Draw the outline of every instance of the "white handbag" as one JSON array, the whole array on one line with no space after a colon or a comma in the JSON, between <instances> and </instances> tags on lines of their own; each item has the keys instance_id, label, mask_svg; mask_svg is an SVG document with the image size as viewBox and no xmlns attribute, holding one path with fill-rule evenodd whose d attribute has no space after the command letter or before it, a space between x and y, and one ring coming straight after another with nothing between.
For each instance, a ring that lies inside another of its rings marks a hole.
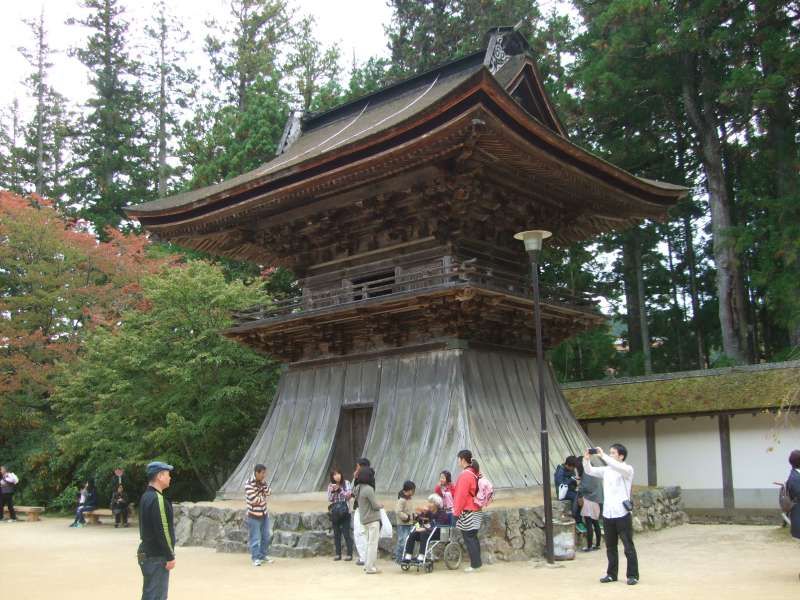
<instances>
[{"instance_id":1,"label":"white handbag","mask_svg":"<svg viewBox=\"0 0 800 600\"><path fill-rule=\"evenodd\" d=\"M380 524L381 522L379 538L391 539L393 536L393 530L392 525L385 510L386 509L380 509Z\"/></svg>"},{"instance_id":2,"label":"white handbag","mask_svg":"<svg viewBox=\"0 0 800 600\"><path fill-rule=\"evenodd\" d=\"M558 486L558 500L565 500L568 492L569 488L568 484L563 484L563 483Z\"/></svg>"}]
</instances>

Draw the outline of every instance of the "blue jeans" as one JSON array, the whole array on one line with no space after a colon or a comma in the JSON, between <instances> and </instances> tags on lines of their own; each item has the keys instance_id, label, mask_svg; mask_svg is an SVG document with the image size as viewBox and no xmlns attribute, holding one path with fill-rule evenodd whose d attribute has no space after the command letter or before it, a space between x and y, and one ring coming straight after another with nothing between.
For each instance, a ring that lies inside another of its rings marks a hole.
<instances>
[{"instance_id":1,"label":"blue jeans","mask_svg":"<svg viewBox=\"0 0 800 600\"><path fill-rule=\"evenodd\" d=\"M256 518L248 515L247 520L249 539L249 543L252 560L262 560L266 558L268 551L270 539L269 522L269 518L267 514L262 518Z\"/></svg>"},{"instance_id":2,"label":"blue jeans","mask_svg":"<svg viewBox=\"0 0 800 600\"><path fill-rule=\"evenodd\" d=\"M397 543L395 551L395 561L398 562L402 561L405 550L406 541L413 528L413 525L403 525L401 524L397 526Z\"/></svg>"},{"instance_id":3,"label":"blue jeans","mask_svg":"<svg viewBox=\"0 0 800 600\"><path fill-rule=\"evenodd\" d=\"M93 511L97 507L89 506L79 505L76 511L75 520L74 518L74 523L78 523L85 524L85 518L83 514L85 512Z\"/></svg>"},{"instance_id":4,"label":"blue jeans","mask_svg":"<svg viewBox=\"0 0 800 600\"><path fill-rule=\"evenodd\" d=\"M140 567L143 577L143 584L141 600L168 600L169 571L165 568L166 560L163 558L145 558L139 562Z\"/></svg>"}]
</instances>

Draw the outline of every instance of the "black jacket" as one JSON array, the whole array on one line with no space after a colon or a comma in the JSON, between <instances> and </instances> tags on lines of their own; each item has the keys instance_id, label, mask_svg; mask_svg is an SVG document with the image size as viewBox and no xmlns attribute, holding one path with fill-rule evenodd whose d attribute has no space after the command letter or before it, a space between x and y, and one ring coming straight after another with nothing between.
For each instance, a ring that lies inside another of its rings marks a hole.
<instances>
[{"instance_id":1,"label":"black jacket","mask_svg":"<svg viewBox=\"0 0 800 600\"><path fill-rule=\"evenodd\" d=\"M173 522L173 510L170 501L154 488L149 486L140 499L139 514L139 520L140 540L139 553L143 553L147 558L163 558L167 561L174 560L174 542L175 538Z\"/></svg>"},{"instance_id":2,"label":"black jacket","mask_svg":"<svg viewBox=\"0 0 800 600\"><path fill-rule=\"evenodd\" d=\"M791 533L793 537L800 538L800 472L793 468L787 480L786 485L789 496L795 503L793 508L789 514L791 522Z\"/></svg>"},{"instance_id":3,"label":"black jacket","mask_svg":"<svg viewBox=\"0 0 800 600\"><path fill-rule=\"evenodd\" d=\"M110 508L114 511L126 511L129 503L127 495L125 492L119 493L115 491L112 495L110 502Z\"/></svg>"}]
</instances>

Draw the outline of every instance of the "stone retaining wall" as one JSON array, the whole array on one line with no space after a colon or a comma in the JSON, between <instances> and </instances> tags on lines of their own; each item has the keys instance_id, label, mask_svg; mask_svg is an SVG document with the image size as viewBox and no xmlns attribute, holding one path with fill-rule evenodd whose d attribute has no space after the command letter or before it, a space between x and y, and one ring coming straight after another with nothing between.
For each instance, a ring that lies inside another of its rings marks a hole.
<instances>
[{"instance_id":1,"label":"stone retaining wall","mask_svg":"<svg viewBox=\"0 0 800 600\"><path fill-rule=\"evenodd\" d=\"M544 507L529 508L505 508L489 509L479 536L485 561L490 564L496 560L511 561L527 560L542 557L544 544ZM214 548L219 552L247 552L247 531L244 511L188 504L175 504L176 540L178 546L201 546ZM299 558L333 555L333 539L327 512L304 512L300 513L277 513L271 515L272 541L270 552L272 556ZM650 488L635 493L633 523L635 531L640 532L682 524L688 521L681 502L680 487ZM381 540L381 555L389 555L394 547L394 540ZM562 509L558 520L568 519L569 507L556 507ZM389 512L390 519L394 522L394 514Z\"/></svg>"}]
</instances>

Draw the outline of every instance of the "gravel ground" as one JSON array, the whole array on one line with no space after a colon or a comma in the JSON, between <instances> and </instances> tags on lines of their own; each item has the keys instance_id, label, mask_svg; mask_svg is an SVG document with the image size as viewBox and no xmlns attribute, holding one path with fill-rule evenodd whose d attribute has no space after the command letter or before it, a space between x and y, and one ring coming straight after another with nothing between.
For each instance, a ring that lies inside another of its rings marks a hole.
<instances>
[{"instance_id":1,"label":"gravel ground","mask_svg":"<svg viewBox=\"0 0 800 600\"><path fill-rule=\"evenodd\" d=\"M178 548L177 566L171 575L170 600L269 599L376 599L426 597L527 599L531 598L597 600L627 598L748 600L773 597L800 597L800 545L783 529L760 526L720 525L686 525L640 536L636 539L642 580L638 586L630 587L621 582L603 585L597 581L605 569L605 552L581 553L576 560L563 563L561 568L549 569L538 563L497 563L473 575L438 567L432 574L404 572L388 561L379 561L380 574L366 577L354 563L334 562L328 558L306 559L275 559L275 563L254 569L245 555L218 554L207 548ZM49 518L37 523L0 523L0 595L19 600L109 598L139 598L141 577L134 558L139 536L136 529L114 529L110 524L70 530L67 519ZM621 552L621 568L626 562Z\"/></svg>"}]
</instances>

